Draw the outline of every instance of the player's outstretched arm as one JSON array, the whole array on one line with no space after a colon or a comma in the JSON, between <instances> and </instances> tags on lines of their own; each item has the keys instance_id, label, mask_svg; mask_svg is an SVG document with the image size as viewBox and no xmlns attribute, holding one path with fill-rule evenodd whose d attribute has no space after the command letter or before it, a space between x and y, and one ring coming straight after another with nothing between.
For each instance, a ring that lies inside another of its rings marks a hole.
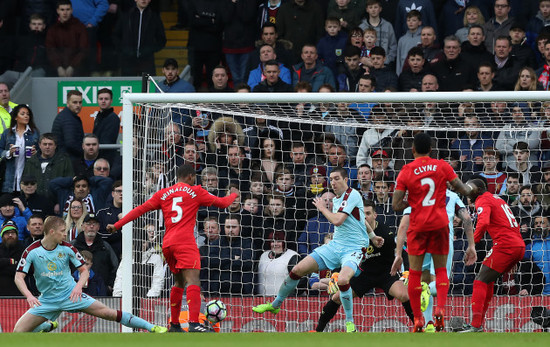
<instances>
[{"instance_id":1,"label":"player's outstretched arm","mask_svg":"<svg viewBox=\"0 0 550 347\"><path fill-rule=\"evenodd\" d=\"M394 211L398 212L402 211L409 206L405 200L404 201L406 192L402 190L395 190L393 194L392 206Z\"/></svg>"},{"instance_id":2,"label":"player's outstretched arm","mask_svg":"<svg viewBox=\"0 0 550 347\"><path fill-rule=\"evenodd\" d=\"M465 196L469 196L473 193L475 192L474 187L468 184L463 183L460 178L457 177L451 181L450 182L451 186L453 187L454 191L459 193Z\"/></svg>"},{"instance_id":3,"label":"player's outstretched arm","mask_svg":"<svg viewBox=\"0 0 550 347\"><path fill-rule=\"evenodd\" d=\"M463 228L468 240L468 247L466 250L464 260L467 266L474 264L477 259L477 253L475 249L474 234L473 227L473 223L470 215L466 208L460 208L457 215L462 221Z\"/></svg>"},{"instance_id":4,"label":"player's outstretched arm","mask_svg":"<svg viewBox=\"0 0 550 347\"><path fill-rule=\"evenodd\" d=\"M410 218L409 214L405 214L401 219L397 234L396 241L395 258L390 271L390 275L395 275L401 268L403 262L402 255L402 251L405 243L406 237L406 233L408 229Z\"/></svg>"},{"instance_id":5,"label":"player's outstretched arm","mask_svg":"<svg viewBox=\"0 0 550 347\"><path fill-rule=\"evenodd\" d=\"M26 274L22 272L16 272L14 280L15 283L20 292L25 296L30 307L41 306L41 304L39 300L29 291L25 281Z\"/></svg>"},{"instance_id":6,"label":"player's outstretched arm","mask_svg":"<svg viewBox=\"0 0 550 347\"><path fill-rule=\"evenodd\" d=\"M237 197L238 195L235 193L231 193L231 194L224 197L216 197L216 198L212 204L213 205L219 208L226 208L230 206Z\"/></svg>"}]
</instances>

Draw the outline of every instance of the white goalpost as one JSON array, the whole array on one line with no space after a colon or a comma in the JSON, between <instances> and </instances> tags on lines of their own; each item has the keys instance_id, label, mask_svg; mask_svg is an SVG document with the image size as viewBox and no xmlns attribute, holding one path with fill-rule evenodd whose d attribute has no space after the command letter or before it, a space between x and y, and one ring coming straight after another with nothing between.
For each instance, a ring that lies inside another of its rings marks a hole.
<instances>
[{"instance_id":1,"label":"white goalpost","mask_svg":"<svg viewBox=\"0 0 550 347\"><path fill-rule=\"evenodd\" d=\"M298 259L321 243L328 226L319 221L311 199L329 191L328 174L333 167L343 164L348 171L352 186L377 205L378 221L396 231L401 215L391 210L391 194L399 169L412 158L410 146L414 131L428 131L433 137L433 156L451 161L463 179L487 170L499 194L508 199L511 206L521 205L513 180L518 177L519 185L530 185L541 212L527 217L521 215L522 233L529 249L544 238L533 226L533 219L550 208L550 182L545 181L544 171L550 167L550 94L545 91L528 92L330 93L128 93L123 96L122 128L123 186L123 215L144 202L156 191L174 184L176 167L191 162L197 170L198 183L216 195L225 195L227 191L238 191L240 203L223 211L211 209L199 210L196 237L202 257L201 285L206 301L219 298L228 308L228 318L221 323L221 332L274 331L308 331L314 329L322 307L329 298L324 291L311 289L315 279L301 282L296 294L288 298L277 316L261 316L253 313L251 307L274 296L267 288L275 287L277 279L261 265L263 253L273 251L271 241L282 234L285 259ZM142 316L155 324L167 325L169 317L169 292L172 281L160 251L163 229L162 213L156 211L123 226L123 255L119 270L122 310ZM539 306L550 307L550 282L536 269L544 265L533 247L523 263L497 284L497 291L487 315L486 331L534 331L541 328L530 320L531 308ZM411 324L399 302L386 300L383 291L374 291L353 303L359 331L408 331ZM455 225L455 248L448 303L449 326L469 321L473 278L482 258L472 267L461 266L460 256L466 241L458 221ZM523 142L528 148L527 170L514 156L514 151L524 147ZM492 243L487 234L476 250L484 257ZM227 220L237 220L239 236L228 237L229 229ZM342 311L329 326L329 331L340 331ZM218 239L204 229L209 221L218 226ZM216 176L217 186L209 186L208 174ZM475 220L475 211L464 197L464 202ZM276 208L276 199L283 201L282 212ZM491 169L487 161L497 161L496 168ZM298 158L302 150L305 157L303 164ZM376 182L383 182L387 187L377 187ZM263 190L259 193L253 189L261 185ZM289 175L291 183L281 183ZM123 326L124 333L132 330Z\"/></svg>"}]
</instances>

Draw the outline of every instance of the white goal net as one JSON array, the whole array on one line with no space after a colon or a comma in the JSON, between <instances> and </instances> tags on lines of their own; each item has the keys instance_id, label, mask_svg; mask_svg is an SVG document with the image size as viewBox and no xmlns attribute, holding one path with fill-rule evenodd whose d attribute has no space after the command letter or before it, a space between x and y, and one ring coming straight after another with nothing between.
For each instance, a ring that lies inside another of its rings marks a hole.
<instances>
[{"instance_id":1,"label":"white goal net","mask_svg":"<svg viewBox=\"0 0 550 347\"><path fill-rule=\"evenodd\" d=\"M325 291L327 272L301 280L295 293L286 300L279 315L261 316L253 313L250 307L272 299L290 266L330 238L333 227L319 215L312 203L314 197L333 198L328 178L333 167L342 166L347 170L351 185L374 203L378 222L396 233L402 214L392 211L391 201L395 180L401 167L412 160L412 138L417 131L427 131L433 138L432 157L448 160L464 181L476 173L486 177L491 191L507 200L518 220L528 250L523 261L495 283L495 297L488 310L485 329L489 331L533 331L541 328L530 320L531 308L538 306L550 307L550 275L548 226L542 223L550 204L550 95L546 92L466 92L462 93L402 93L160 94L125 94L123 117L123 213L147 200L157 190L174 184L176 168L185 162L196 167L198 184L219 197L235 191L240 197L228 209L205 208L198 211L196 237L201 255L201 289L206 301L217 298L228 306L228 318L221 323L221 331L307 331L315 328L321 309L329 298ZM130 223L123 229L123 258L120 270L123 308L159 324L166 325L169 318L169 294L173 281L162 256L163 219L160 212L153 212ZM488 235L477 245L478 261L474 266L464 266L463 257L467 244L460 220L454 219L454 250L447 311L450 326L469 322L473 281L482 261L492 244ZM387 300L382 289L376 289L355 300L355 320L359 331L408 331L411 323L398 300ZM344 313L341 309L327 330L340 332ZM463 199L475 223L475 209L470 201Z\"/></svg>"}]
</instances>

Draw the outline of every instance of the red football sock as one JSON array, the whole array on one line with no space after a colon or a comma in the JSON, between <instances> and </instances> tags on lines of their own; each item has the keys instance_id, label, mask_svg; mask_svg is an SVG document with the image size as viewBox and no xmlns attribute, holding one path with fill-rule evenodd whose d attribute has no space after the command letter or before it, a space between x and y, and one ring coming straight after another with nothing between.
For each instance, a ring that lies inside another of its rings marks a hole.
<instances>
[{"instance_id":1,"label":"red football sock","mask_svg":"<svg viewBox=\"0 0 550 347\"><path fill-rule=\"evenodd\" d=\"M492 283L487 284L486 296L485 299L484 306L483 310L482 315L481 325L483 325L486 317L486 313L488 309L490 303L492 299L494 290L494 282L490 282Z\"/></svg>"},{"instance_id":2,"label":"red football sock","mask_svg":"<svg viewBox=\"0 0 550 347\"><path fill-rule=\"evenodd\" d=\"M175 286L171 288L170 297L170 299L171 323L176 324L180 324L179 320L181 308L183 292L184 292L183 288L175 287Z\"/></svg>"},{"instance_id":3,"label":"red football sock","mask_svg":"<svg viewBox=\"0 0 550 347\"><path fill-rule=\"evenodd\" d=\"M421 276L422 272L420 271L410 269L409 272L408 290L409 298L414 317L417 318L421 318L422 314L420 306L420 299L422 290L421 283Z\"/></svg>"},{"instance_id":4,"label":"red football sock","mask_svg":"<svg viewBox=\"0 0 550 347\"><path fill-rule=\"evenodd\" d=\"M480 328L483 318L483 312L485 305L487 294L488 284L478 280L474 280L473 292L472 297L472 317L471 324L473 327Z\"/></svg>"},{"instance_id":5,"label":"red football sock","mask_svg":"<svg viewBox=\"0 0 550 347\"><path fill-rule=\"evenodd\" d=\"M439 268L435 269L436 279L437 303L437 307L443 310L445 309L449 286L449 282L447 273L447 269L443 267L444 268Z\"/></svg>"},{"instance_id":6,"label":"red football sock","mask_svg":"<svg viewBox=\"0 0 550 347\"><path fill-rule=\"evenodd\" d=\"M200 287L197 285L189 285L186 290L186 296L189 309L189 322L194 323L199 323L199 315L201 303L200 292Z\"/></svg>"}]
</instances>

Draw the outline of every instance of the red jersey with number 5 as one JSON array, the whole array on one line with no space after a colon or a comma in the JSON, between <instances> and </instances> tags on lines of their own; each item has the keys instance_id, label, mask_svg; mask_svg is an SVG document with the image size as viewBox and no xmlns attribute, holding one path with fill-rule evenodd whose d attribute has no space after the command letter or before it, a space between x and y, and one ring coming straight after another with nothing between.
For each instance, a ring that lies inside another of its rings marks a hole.
<instances>
[{"instance_id":1,"label":"red jersey with number 5","mask_svg":"<svg viewBox=\"0 0 550 347\"><path fill-rule=\"evenodd\" d=\"M199 185L193 186L181 182L169 187L161 190L155 193L151 198L141 205L135 208L115 224L116 229L120 229L125 224L137 218L147 212L153 210L161 209L165 220L166 231L163 240L163 247L167 247L175 244L196 244L194 236L194 231L197 213L200 206L215 206L221 208L226 208L234 201L237 195L234 193L228 196L222 198L214 196L204 189Z\"/></svg>"},{"instance_id":2,"label":"red jersey with number 5","mask_svg":"<svg viewBox=\"0 0 550 347\"><path fill-rule=\"evenodd\" d=\"M396 184L396 190L408 191L408 203L412 210L410 216L409 230L414 231L429 231L444 228L449 222L446 210L446 183L455 179L457 175L449 164L443 160L438 160L427 156L417 158L412 162L404 166L399 173Z\"/></svg>"},{"instance_id":3,"label":"red jersey with number 5","mask_svg":"<svg viewBox=\"0 0 550 347\"><path fill-rule=\"evenodd\" d=\"M479 242L487 230L493 241L494 245L509 247L517 247L526 246L521 235L519 225L507 203L499 197L488 192L485 193L476 198L475 204L477 215L477 219L474 237L475 243Z\"/></svg>"}]
</instances>

